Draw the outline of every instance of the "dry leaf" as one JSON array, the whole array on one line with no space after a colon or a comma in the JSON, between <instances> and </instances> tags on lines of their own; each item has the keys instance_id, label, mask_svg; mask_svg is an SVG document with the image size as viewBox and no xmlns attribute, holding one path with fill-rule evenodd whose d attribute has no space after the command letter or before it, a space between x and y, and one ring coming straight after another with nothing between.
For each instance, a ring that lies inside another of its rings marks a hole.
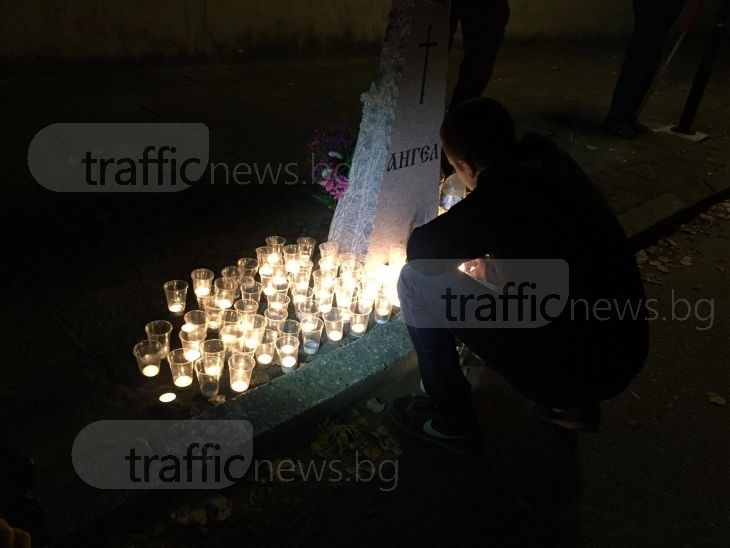
<instances>
[{"instance_id":1,"label":"dry leaf","mask_svg":"<svg viewBox=\"0 0 730 548\"><path fill-rule=\"evenodd\" d=\"M662 264L659 264L655 267L661 272L666 273L670 273L671 271L669 268Z\"/></svg>"},{"instance_id":2,"label":"dry leaf","mask_svg":"<svg viewBox=\"0 0 730 548\"><path fill-rule=\"evenodd\" d=\"M684 266L692 266L693 263L691 257L689 256L683 256L680 260L679 262Z\"/></svg>"},{"instance_id":3,"label":"dry leaf","mask_svg":"<svg viewBox=\"0 0 730 548\"><path fill-rule=\"evenodd\" d=\"M385 409L385 405L377 398L369 399L366 406L370 412L377 414L381 413Z\"/></svg>"},{"instance_id":4,"label":"dry leaf","mask_svg":"<svg viewBox=\"0 0 730 548\"><path fill-rule=\"evenodd\" d=\"M712 392L708 392L708 400L712 403L713 403L717 405L726 405L727 403L726 399L722 396L719 394Z\"/></svg>"}]
</instances>

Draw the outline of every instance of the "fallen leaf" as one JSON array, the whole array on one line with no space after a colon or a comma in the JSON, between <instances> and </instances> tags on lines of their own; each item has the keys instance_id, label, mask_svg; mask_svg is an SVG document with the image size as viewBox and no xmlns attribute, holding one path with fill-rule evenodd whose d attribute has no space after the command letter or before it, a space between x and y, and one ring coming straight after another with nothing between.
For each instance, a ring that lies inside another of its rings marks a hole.
<instances>
[{"instance_id":1,"label":"fallen leaf","mask_svg":"<svg viewBox=\"0 0 730 548\"><path fill-rule=\"evenodd\" d=\"M689 256L683 256L680 260L679 262L684 266L692 266L693 263L691 257Z\"/></svg>"},{"instance_id":2,"label":"fallen leaf","mask_svg":"<svg viewBox=\"0 0 730 548\"><path fill-rule=\"evenodd\" d=\"M657 270L664 273L670 273L671 271L669 268L662 264L660 264L656 266Z\"/></svg>"},{"instance_id":3,"label":"fallen leaf","mask_svg":"<svg viewBox=\"0 0 730 548\"><path fill-rule=\"evenodd\" d=\"M381 413L386 407L377 397L372 399L368 400L366 407L371 412L377 414Z\"/></svg>"},{"instance_id":4,"label":"fallen leaf","mask_svg":"<svg viewBox=\"0 0 730 548\"><path fill-rule=\"evenodd\" d=\"M678 244L673 239L668 237L666 240L671 246L677 248L678 246Z\"/></svg>"},{"instance_id":5,"label":"fallen leaf","mask_svg":"<svg viewBox=\"0 0 730 548\"><path fill-rule=\"evenodd\" d=\"M727 403L726 399L722 396L719 394L712 392L708 392L708 400L712 403L713 403L717 405L726 405Z\"/></svg>"}]
</instances>

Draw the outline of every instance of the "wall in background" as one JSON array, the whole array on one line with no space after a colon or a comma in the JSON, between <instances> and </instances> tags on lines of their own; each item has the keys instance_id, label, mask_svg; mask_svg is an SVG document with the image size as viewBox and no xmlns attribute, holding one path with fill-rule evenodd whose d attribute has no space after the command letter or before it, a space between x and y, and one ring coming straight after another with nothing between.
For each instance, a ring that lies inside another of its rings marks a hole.
<instances>
[{"instance_id":1,"label":"wall in background","mask_svg":"<svg viewBox=\"0 0 730 548\"><path fill-rule=\"evenodd\" d=\"M329 54L366 49L379 51L391 0L56 0L25 0L5 4L0 22L0 58L136 58L149 56L182 57L197 55L254 55L263 53L295 56L299 52ZM561 37L615 37L629 34L633 21L630 0L511 0L512 13L508 28L508 39L547 39ZM702 24L706 27L719 0L707 1Z\"/></svg>"}]
</instances>

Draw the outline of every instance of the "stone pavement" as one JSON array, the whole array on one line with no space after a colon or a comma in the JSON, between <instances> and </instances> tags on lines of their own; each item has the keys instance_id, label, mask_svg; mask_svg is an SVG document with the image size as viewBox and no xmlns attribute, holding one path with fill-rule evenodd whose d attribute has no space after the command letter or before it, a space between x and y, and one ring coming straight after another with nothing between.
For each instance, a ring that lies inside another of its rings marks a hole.
<instances>
[{"instance_id":1,"label":"stone pavement","mask_svg":"<svg viewBox=\"0 0 730 548\"><path fill-rule=\"evenodd\" d=\"M98 66L10 67L0 79L3 101L0 165L4 180L2 202L7 238L6 305L0 312L10 349L2 381L3 432L14 446L37 460L37 494L48 503L52 531L74 526L60 512L59 500L83 500L84 492L59 473L76 432L95 419L151 416L150 393L139 377L130 350L146 322L161 314L161 282L185 276L194 268L205 265L217 270L253 251L266 235L278 233L290 239L306 233L322 241L326 236L331 213L305 184L200 185L175 195L64 195L48 192L32 181L25 164L28 144L37 131L53 122L206 122L212 133L211 159L216 162L285 165L293 162L300 181L310 181L311 161L303 147L316 128L328 128L345 119L356 125L360 116L359 95L368 86L378 62L377 57L271 62L138 64ZM651 134L636 141L621 141L599 131L621 60L622 43L559 42L506 44L500 56L488 94L504 102L517 118L519 131L537 130L553 136L598 183L629 232L638 241L726 191L730 185L728 168L730 105L726 91L730 71L720 55L695 125L711 137L699 145L667 135ZM686 43L646 108L643 121L652 127L672 124L678 119L702 45ZM454 79L459 54L454 54L450 79Z\"/></svg>"}]
</instances>

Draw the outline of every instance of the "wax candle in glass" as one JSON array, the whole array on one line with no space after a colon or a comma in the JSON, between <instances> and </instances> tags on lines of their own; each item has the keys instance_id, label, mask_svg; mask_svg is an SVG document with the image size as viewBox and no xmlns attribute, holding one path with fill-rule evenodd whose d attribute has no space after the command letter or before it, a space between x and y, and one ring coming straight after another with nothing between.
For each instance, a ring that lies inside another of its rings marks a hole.
<instances>
[{"instance_id":1,"label":"wax candle in glass","mask_svg":"<svg viewBox=\"0 0 730 548\"><path fill-rule=\"evenodd\" d=\"M229 325L240 325L243 318L243 313L238 310L234 309L227 309L222 311L221 318L221 327Z\"/></svg>"},{"instance_id":2,"label":"wax candle in glass","mask_svg":"<svg viewBox=\"0 0 730 548\"><path fill-rule=\"evenodd\" d=\"M205 296L200 298L207 320L207 328L213 330L217 330L220 328L223 309L218 305L214 295Z\"/></svg>"},{"instance_id":3,"label":"wax candle in glass","mask_svg":"<svg viewBox=\"0 0 730 548\"><path fill-rule=\"evenodd\" d=\"M168 310L175 316L183 315L186 305L186 299L188 287L188 283L183 280L169 280L163 284L163 289L165 294Z\"/></svg>"},{"instance_id":4,"label":"wax candle in glass","mask_svg":"<svg viewBox=\"0 0 730 548\"><path fill-rule=\"evenodd\" d=\"M256 349L255 356L257 363L264 365L271 364L274 359L276 350L275 343L277 339L280 335L278 331L270 329L266 329L262 338L261 342Z\"/></svg>"},{"instance_id":5,"label":"wax candle in glass","mask_svg":"<svg viewBox=\"0 0 730 548\"><path fill-rule=\"evenodd\" d=\"M210 339L205 341L201 345L202 355L202 359L206 372L210 374L221 374L225 363L226 347L225 342L221 339Z\"/></svg>"},{"instance_id":6,"label":"wax candle in glass","mask_svg":"<svg viewBox=\"0 0 730 548\"><path fill-rule=\"evenodd\" d=\"M288 316L288 311L280 309L275 309L267 308L264 313L264 317L266 318L267 322L267 328L272 329L278 330L280 325L286 320Z\"/></svg>"},{"instance_id":7,"label":"wax candle in glass","mask_svg":"<svg viewBox=\"0 0 730 548\"><path fill-rule=\"evenodd\" d=\"M320 312L323 313L327 312L332 309L333 305L334 295L331 291L323 290L315 292L314 297L315 301L319 306Z\"/></svg>"},{"instance_id":8,"label":"wax candle in glass","mask_svg":"<svg viewBox=\"0 0 730 548\"><path fill-rule=\"evenodd\" d=\"M374 306L373 310L374 314L374 321L379 324L383 324L388 323L392 310L392 303L390 299L390 295L384 291L379 291L374 301Z\"/></svg>"},{"instance_id":9,"label":"wax candle in glass","mask_svg":"<svg viewBox=\"0 0 730 548\"><path fill-rule=\"evenodd\" d=\"M273 247L268 246L261 246L256 248L257 259L258 265L258 272L260 276L269 276L272 274L273 270L272 264L269 261L269 257L274 255Z\"/></svg>"},{"instance_id":10,"label":"wax candle in glass","mask_svg":"<svg viewBox=\"0 0 730 548\"><path fill-rule=\"evenodd\" d=\"M254 282L253 285L247 286L241 286L242 298L243 300L249 299L254 300L259 303L263 288L261 282Z\"/></svg>"},{"instance_id":11,"label":"wax candle in glass","mask_svg":"<svg viewBox=\"0 0 730 548\"><path fill-rule=\"evenodd\" d=\"M288 312L288 307L291 300L287 295L283 295L278 293L275 293L267 297L267 304L268 308L283 310L287 310Z\"/></svg>"},{"instance_id":12,"label":"wax candle in glass","mask_svg":"<svg viewBox=\"0 0 730 548\"><path fill-rule=\"evenodd\" d=\"M148 377L153 377L157 376L160 370L161 361L165 355L163 346L159 341L146 339L138 342L133 346L133 353L136 359L139 369L143 376Z\"/></svg>"},{"instance_id":13,"label":"wax candle in glass","mask_svg":"<svg viewBox=\"0 0 730 548\"><path fill-rule=\"evenodd\" d=\"M327 336L330 341L337 342L343 338L344 330L344 319L345 315L342 309L337 307L333 307L326 312L323 312L322 316Z\"/></svg>"},{"instance_id":14,"label":"wax candle in glass","mask_svg":"<svg viewBox=\"0 0 730 548\"><path fill-rule=\"evenodd\" d=\"M312 237L306 236L302 236L297 239L297 243L299 247L299 252L302 257L306 256L309 259L311 259L316 245L316 240Z\"/></svg>"},{"instance_id":15,"label":"wax candle in glass","mask_svg":"<svg viewBox=\"0 0 730 548\"><path fill-rule=\"evenodd\" d=\"M244 298L238 300L234 302L234 310L235 310L241 313L242 317L248 314L254 314L258 312L259 306L259 302L251 298Z\"/></svg>"},{"instance_id":16,"label":"wax candle in glass","mask_svg":"<svg viewBox=\"0 0 730 548\"><path fill-rule=\"evenodd\" d=\"M218 394L220 386L220 381L221 373L213 373L206 370L203 361L200 360L194 363L194 368L198 382L200 392L203 397L208 398L214 397Z\"/></svg>"},{"instance_id":17,"label":"wax candle in glass","mask_svg":"<svg viewBox=\"0 0 730 548\"><path fill-rule=\"evenodd\" d=\"M313 270L313 261L309 259L299 259L299 274L305 274L308 280L311 277Z\"/></svg>"},{"instance_id":18,"label":"wax candle in glass","mask_svg":"<svg viewBox=\"0 0 730 548\"><path fill-rule=\"evenodd\" d=\"M242 276L254 277L258 271L259 266L259 262L257 259L246 257L237 259L237 266L242 269Z\"/></svg>"},{"instance_id":19,"label":"wax candle in glass","mask_svg":"<svg viewBox=\"0 0 730 548\"><path fill-rule=\"evenodd\" d=\"M167 358L171 370L173 382L176 387L183 388L192 385L194 373L193 362L185 356L185 351L181 348L170 351Z\"/></svg>"},{"instance_id":20,"label":"wax candle in glass","mask_svg":"<svg viewBox=\"0 0 730 548\"><path fill-rule=\"evenodd\" d=\"M321 341L321 337L324 327L324 323L321 318L312 316L304 319L301 323L301 332L302 346L305 353L309 355L315 354L319 349Z\"/></svg>"},{"instance_id":21,"label":"wax candle in glass","mask_svg":"<svg viewBox=\"0 0 730 548\"><path fill-rule=\"evenodd\" d=\"M245 332L240 323L235 324L223 325L220 330L219 337L223 342L228 353L234 350L244 350L244 338Z\"/></svg>"},{"instance_id":22,"label":"wax candle in glass","mask_svg":"<svg viewBox=\"0 0 730 548\"><path fill-rule=\"evenodd\" d=\"M234 351L228 359L228 367L230 387L233 391L241 393L246 391L249 387L253 370L256 362L252 356Z\"/></svg>"},{"instance_id":23,"label":"wax candle in glass","mask_svg":"<svg viewBox=\"0 0 730 548\"><path fill-rule=\"evenodd\" d=\"M309 299L300 303L296 306L297 316L300 322L304 320L305 317L312 316L318 316L320 313L320 308L318 303L313 299Z\"/></svg>"},{"instance_id":24,"label":"wax candle in glass","mask_svg":"<svg viewBox=\"0 0 730 548\"><path fill-rule=\"evenodd\" d=\"M217 306L224 309L232 307L234 301L236 300L239 289L239 283L237 279L231 278L217 278L214 282L214 296Z\"/></svg>"},{"instance_id":25,"label":"wax candle in glass","mask_svg":"<svg viewBox=\"0 0 730 548\"><path fill-rule=\"evenodd\" d=\"M207 331L207 318L204 310L191 310L184 315L184 323L181 328L185 332L201 331L204 335Z\"/></svg>"},{"instance_id":26,"label":"wax candle in glass","mask_svg":"<svg viewBox=\"0 0 730 548\"><path fill-rule=\"evenodd\" d=\"M201 330L186 331L181 329L179 333L179 337L185 354L185 357L191 361L196 361L200 359L202 355L201 346L206 338L206 332Z\"/></svg>"},{"instance_id":27,"label":"wax candle in glass","mask_svg":"<svg viewBox=\"0 0 730 548\"><path fill-rule=\"evenodd\" d=\"M224 267L221 271L221 278L229 278L234 279L238 282L242 278L243 274L242 268L237 265L231 265Z\"/></svg>"},{"instance_id":28,"label":"wax candle in glass","mask_svg":"<svg viewBox=\"0 0 730 548\"><path fill-rule=\"evenodd\" d=\"M354 337L360 337L365 333L368 327L370 315L372 310L372 306L370 302L360 302L356 300L350 305L350 334Z\"/></svg>"},{"instance_id":29,"label":"wax candle in glass","mask_svg":"<svg viewBox=\"0 0 730 548\"><path fill-rule=\"evenodd\" d=\"M303 288L297 288L291 285L290 289L291 295L291 301L296 310L296 306L305 301L313 299L314 295L314 289L307 287Z\"/></svg>"},{"instance_id":30,"label":"wax candle in glass","mask_svg":"<svg viewBox=\"0 0 730 548\"><path fill-rule=\"evenodd\" d=\"M300 322L296 320L292 319L287 319L278 326L278 330L281 335L290 335L299 336L301 329Z\"/></svg>"},{"instance_id":31,"label":"wax candle in glass","mask_svg":"<svg viewBox=\"0 0 730 548\"><path fill-rule=\"evenodd\" d=\"M198 298L210 295L212 291L212 285L215 274L212 270L205 268L199 268L191 271L191 276L193 287L193 292Z\"/></svg>"},{"instance_id":32,"label":"wax candle in glass","mask_svg":"<svg viewBox=\"0 0 730 548\"><path fill-rule=\"evenodd\" d=\"M244 346L247 351L255 351L255 350L261 342L267 325L267 320L265 316L260 314L250 314L244 316L241 324L244 330L243 341Z\"/></svg>"},{"instance_id":33,"label":"wax candle in glass","mask_svg":"<svg viewBox=\"0 0 730 548\"><path fill-rule=\"evenodd\" d=\"M338 307L349 308L352 302L356 287L353 279L346 277L341 277L336 280L335 287L336 302Z\"/></svg>"},{"instance_id":34,"label":"wax candle in glass","mask_svg":"<svg viewBox=\"0 0 730 548\"><path fill-rule=\"evenodd\" d=\"M291 335L281 335L276 341L276 347L277 353L283 372L287 373L293 371L298 361L299 339L297 336Z\"/></svg>"},{"instance_id":35,"label":"wax candle in glass","mask_svg":"<svg viewBox=\"0 0 730 548\"><path fill-rule=\"evenodd\" d=\"M150 322L145 325L145 332L149 340L155 340L161 343L164 352L163 359L169 351L170 347L170 338L173 327L171 323L165 320L156 320Z\"/></svg>"},{"instance_id":36,"label":"wax candle in glass","mask_svg":"<svg viewBox=\"0 0 730 548\"><path fill-rule=\"evenodd\" d=\"M271 255L268 260L272 264L276 264L281 262L283 254L283 248L286 243L286 239L280 236L276 235L266 236L265 241L266 245L272 248L272 253L276 255L275 259L272 260Z\"/></svg>"},{"instance_id":37,"label":"wax candle in glass","mask_svg":"<svg viewBox=\"0 0 730 548\"><path fill-rule=\"evenodd\" d=\"M285 266L287 274L292 274L298 272L299 268L299 246L296 244L291 244L283 246L283 253Z\"/></svg>"}]
</instances>

